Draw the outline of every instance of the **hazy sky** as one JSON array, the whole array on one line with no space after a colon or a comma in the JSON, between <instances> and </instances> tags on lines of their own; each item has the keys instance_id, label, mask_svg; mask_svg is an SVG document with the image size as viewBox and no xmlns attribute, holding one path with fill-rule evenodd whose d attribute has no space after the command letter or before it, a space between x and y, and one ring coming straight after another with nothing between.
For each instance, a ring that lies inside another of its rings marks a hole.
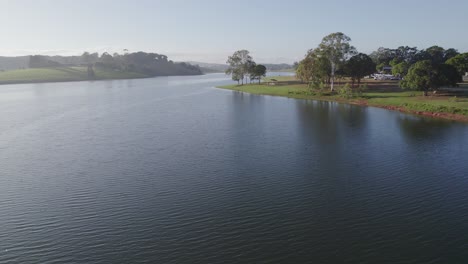
<instances>
[{"instance_id":1,"label":"hazy sky","mask_svg":"<svg viewBox=\"0 0 468 264\"><path fill-rule=\"evenodd\" d=\"M368 53L381 46L393 48L403 45L416 46L423 49L436 44L446 48L452 47L464 52L468 52L468 0L448 0L444 1L426 0L395 0L389 1L367 0L342 1L334 0L315 1L311 0L233 0L229 1L219 0L127 0L0 0L0 55L51 54L80 54L84 51L97 51L122 52L123 48L132 51L149 51L165 54L174 60L194 60L208 62L226 62L226 56L239 49L248 49L258 62L290 62L301 59L308 49L316 47L324 35L340 30L352 38L352 43L359 51Z\"/></svg>"}]
</instances>

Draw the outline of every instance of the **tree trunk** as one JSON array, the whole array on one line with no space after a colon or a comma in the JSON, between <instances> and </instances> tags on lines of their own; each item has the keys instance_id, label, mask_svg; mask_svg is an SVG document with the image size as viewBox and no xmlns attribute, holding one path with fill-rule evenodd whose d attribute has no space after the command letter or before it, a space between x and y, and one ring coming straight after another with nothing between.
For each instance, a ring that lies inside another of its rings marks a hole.
<instances>
[{"instance_id":1,"label":"tree trunk","mask_svg":"<svg viewBox=\"0 0 468 264\"><path fill-rule=\"evenodd\" d=\"M335 65L332 61L331 66L331 91L334 91L334 86L335 70Z\"/></svg>"}]
</instances>

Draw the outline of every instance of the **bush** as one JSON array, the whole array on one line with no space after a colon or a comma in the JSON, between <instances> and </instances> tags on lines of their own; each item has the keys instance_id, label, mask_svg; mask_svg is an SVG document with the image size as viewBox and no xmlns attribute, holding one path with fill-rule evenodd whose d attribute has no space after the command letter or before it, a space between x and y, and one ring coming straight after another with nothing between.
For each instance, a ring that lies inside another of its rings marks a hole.
<instances>
[{"instance_id":1,"label":"bush","mask_svg":"<svg viewBox=\"0 0 468 264\"><path fill-rule=\"evenodd\" d=\"M368 85L366 84L361 85L359 87L360 91L364 92L368 90Z\"/></svg>"},{"instance_id":2,"label":"bush","mask_svg":"<svg viewBox=\"0 0 468 264\"><path fill-rule=\"evenodd\" d=\"M352 98L354 96L353 91L350 86L349 83L346 83L343 87L338 90L338 92L339 96L347 99Z\"/></svg>"},{"instance_id":3,"label":"bush","mask_svg":"<svg viewBox=\"0 0 468 264\"><path fill-rule=\"evenodd\" d=\"M367 84L363 84L365 85L361 85L353 91L353 96L362 97L364 92L365 92L369 89L368 88Z\"/></svg>"},{"instance_id":4,"label":"bush","mask_svg":"<svg viewBox=\"0 0 468 264\"><path fill-rule=\"evenodd\" d=\"M325 91L325 86L323 82L313 81L311 82L309 82L308 86L309 90L309 94L311 95L315 95L322 96Z\"/></svg>"}]
</instances>

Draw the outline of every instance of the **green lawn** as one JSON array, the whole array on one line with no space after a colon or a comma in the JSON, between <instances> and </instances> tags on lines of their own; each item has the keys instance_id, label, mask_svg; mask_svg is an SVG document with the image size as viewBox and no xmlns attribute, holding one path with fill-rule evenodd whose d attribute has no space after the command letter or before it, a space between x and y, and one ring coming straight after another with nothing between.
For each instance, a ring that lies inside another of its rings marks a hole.
<instances>
[{"instance_id":1,"label":"green lawn","mask_svg":"<svg viewBox=\"0 0 468 264\"><path fill-rule=\"evenodd\" d=\"M390 93L386 94L378 93L364 93L364 96L370 105L381 106L390 106L403 107L412 111L418 111L440 113L460 114L463 115L468 116L468 98L466 97L433 96L421 96L420 93L410 92L402 92L398 93Z\"/></svg>"},{"instance_id":2,"label":"green lawn","mask_svg":"<svg viewBox=\"0 0 468 264\"><path fill-rule=\"evenodd\" d=\"M381 107L397 107L412 112L423 112L442 113L462 115L466 117L466 121L468 121L468 97L440 96L422 96L422 92L412 91L404 91L392 92L399 89L395 82L390 87L388 83L382 83L382 87L385 87L388 91L379 88L379 83L372 81L368 81L369 91L355 96L351 98L344 98L335 93L332 93L327 90L321 93L311 92L307 85L294 81L294 77L269 77L278 80L274 85L267 85L267 83L243 85L244 86L233 85L218 87L220 88L233 90L256 94L279 96L302 99L306 99L334 101L346 103L360 104Z\"/></svg>"},{"instance_id":3,"label":"green lawn","mask_svg":"<svg viewBox=\"0 0 468 264\"><path fill-rule=\"evenodd\" d=\"M24 69L0 72L0 84L24 83L45 82L79 81L88 80L87 75L87 67L58 67L56 68L38 68ZM95 68L95 80L112 79L122 79L143 78L147 76L142 74L130 72L123 72L107 69Z\"/></svg>"},{"instance_id":4,"label":"green lawn","mask_svg":"<svg viewBox=\"0 0 468 264\"><path fill-rule=\"evenodd\" d=\"M272 76L270 77L265 77L261 79L265 82L273 81L271 80L274 79L281 82L288 81L297 81L297 80L295 76Z\"/></svg>"}]
</instances>

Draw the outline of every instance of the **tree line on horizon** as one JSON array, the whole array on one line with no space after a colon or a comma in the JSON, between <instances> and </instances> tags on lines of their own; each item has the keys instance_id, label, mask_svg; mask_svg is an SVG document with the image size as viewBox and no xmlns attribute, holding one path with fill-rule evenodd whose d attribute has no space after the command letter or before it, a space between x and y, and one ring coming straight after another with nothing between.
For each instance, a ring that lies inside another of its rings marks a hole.
<instances>
[{"instance_id":1,"label":"tree line on horizon","mask_svg":"<svg viewBox=\"0 0 468 264\"><path fill-rule=\"evenodd\" d=\"M29 56L28 68L35 68L57 67L80 66L87 67L88 72L88 76L91 80L94 76L94 68L102 68L116 71L133 72L144 74L148 76L192 75L197 75L202 74L200 67L182 62L174 62L165 55L155 53L137 52L131 53L125 52L122 54L117 53L111 54L105 52L100 55L97 53L84 52L81 56L55 56L33 55Z\"/></svg>"},{"instance_id":2,"label":"tree line on horizon","mask_svg":"<svg viewBox=\"0 0 468 264\"><path fill-rule=\"evenodd\" d=\"M443 86L457 86L457 83L462 81L462 77L468 70L468 53L460 53L453 48L447 49L437 46L433 46L424 50L420 50L415 47L401 46L396 49L380 48L370 54L358 53L356 48L350 44L351 38L340 32L336 32L324 37L318 47L308 51L304 59L295 64L297 78L314 86L321 86L328 85L333 92L335 77L350 77L353 88L356 81L359 87L361 78L383 70L387 66L392 68L391 73L401 78L400 86L404 89L421 90L426 94L428 90L436 90Z\"/></svg>"}]
</instances>

